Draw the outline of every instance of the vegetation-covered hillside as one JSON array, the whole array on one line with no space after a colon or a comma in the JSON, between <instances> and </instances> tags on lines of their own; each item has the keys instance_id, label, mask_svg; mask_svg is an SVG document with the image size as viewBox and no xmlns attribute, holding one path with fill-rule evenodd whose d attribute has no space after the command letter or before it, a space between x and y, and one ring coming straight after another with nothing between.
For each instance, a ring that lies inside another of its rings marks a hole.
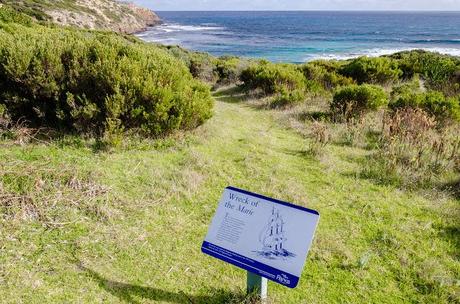
<instances>
[{"instance_id":1,"label":"vegetation-covered hillside","mask_svg":"<svg viewBox=\"0 0 460 304\"><path fill-rule=\"evenodd\" d=\"M211 116L212 103L209 87L194 79L183 63L156 46L140 42L136 39L107 32L85 31L38 25L28 17L7 8L1 8L0 14L0 115L4 126L10 126L21 122L29 126L51 128L66 132L75 132L93 135L102 138L114 140L126 131L135 130L147 136L161 136L177 129L186 129L195 127Z\"/></svg>"},{"instance_id":2,"label":"vegetation-covered hillside","mask_svg":"<svg viewBox=\"0 0 460 304\"><path fill-rule=\"evenodd\" d=\"M320 60L302 64L272 63L262 60L249 60L231 57L214 58L208 55L188 52L177 47L168 47L169 52L186 63L194 76L217 86L227 83L234 83L239 96L258 97L265 108L275 108L287 113L296 126L303 126L303 133L314 138L316 144L309 148L309 153L321 154L320 150L334 141L366 147L373 152L363 166L363 174L385 183L391 183L403 186L428 188L445 183L454 182L454 191L459 192L460 168L460 58L420 50L403 52L376 58L363 57L344 61L330 61Z\"/></svg>"},{"instance_id":3,"label":"vegetation-covered hillside","mask_svg":"<svg viewBox=\"0 0 460 304\"><path fill-rule=\"evenodd\" d=\"M62 25L68 25L82 28L108 30L125 33L131 33L140 31L150 26L160 23L159 17L153 12L130 3L113 0L0 0L0 3L10 6L18 11L29 15L38 20L49 21Z\"/></svg>"}]
</instances>

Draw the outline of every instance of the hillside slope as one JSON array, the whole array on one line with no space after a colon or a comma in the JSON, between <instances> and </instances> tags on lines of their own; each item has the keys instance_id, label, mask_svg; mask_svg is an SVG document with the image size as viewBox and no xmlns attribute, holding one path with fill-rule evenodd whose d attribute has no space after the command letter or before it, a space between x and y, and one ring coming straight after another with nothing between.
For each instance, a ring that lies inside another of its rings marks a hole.
<instances>
[{"instance_id":1,"label":"hillside slope","mask_svg":"<svg viewBox=\"0 0 460 304\"><path fill-rule=\"evenodd\" d=\"M155 13L148 9L140 7L130 3L113 0L8 0L0 0L1 3L11 6L17 10L32 16L37 19L42 20L49 20L57 24L75 26L82 28L109 30L124 33L132 33L141 31L147 27L161 23L160 19Z\"/></svg>"},{"instance_id":2,"label":"hillside slope","mask_svg":"<svg viewBox=\"0 0 460 304\"><path fill-rule=\"evenodd\" d=\"M271 282L269 289L271 303L459 303L458 284L460 265L458 258L458 200L446 197L435 201L416 193L402 191L392 186L379 185L357 176L357 162L367 151L355 148L331 145L323 160L317 161L303 152L309 140L280 125L268 111L261 111L230 97L220 96L213 119L181 140L167 139L155 142L134 140L123 149L116 149L109 153L96 153L82 139L72 138L55 143L16 144L11 140L0 140L0 186L0 296L7 303L245 303L244 294L245 271L201 254L200 247L223 188L230 185L281 198L318 210L322 216L313 246L298 288L291 290Z\"/></svg>"}]
</instances>

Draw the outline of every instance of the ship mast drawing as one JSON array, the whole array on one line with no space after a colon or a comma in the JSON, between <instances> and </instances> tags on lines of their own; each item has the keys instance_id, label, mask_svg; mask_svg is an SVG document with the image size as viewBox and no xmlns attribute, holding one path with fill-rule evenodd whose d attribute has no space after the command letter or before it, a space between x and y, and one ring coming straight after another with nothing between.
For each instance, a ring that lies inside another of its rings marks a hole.
<instances>
[{"instance_id":1,"label":"ship mast drawing","mask_svg":"<svg viewBox=\"0 0 460 304\"><path fill-rule=\"evenodd\" d=\"M285 222L278 209L273 208L270 217L267 223L262 230L259 235L259 241L262 245L262 250L256 252L260 255L270 259L275 259L278 257L283 257L295 256L285 249L285 243L287 239L285 235L285 229L284 231Z\"/></svg>"}]
</instances>

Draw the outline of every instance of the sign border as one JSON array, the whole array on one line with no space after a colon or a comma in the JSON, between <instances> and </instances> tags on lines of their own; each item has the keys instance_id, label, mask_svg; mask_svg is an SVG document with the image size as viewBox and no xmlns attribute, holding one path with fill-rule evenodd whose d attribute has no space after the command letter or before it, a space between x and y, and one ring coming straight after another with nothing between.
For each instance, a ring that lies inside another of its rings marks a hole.
<instances>
[{"instance_id":1,"label":"sign border","mask_svg":"<svg viewBox=\"0 0 460 304\"><path fill-rule=\"evenodd\" d=\"M320 216L319 212L315 210L311 209L291 203L272 198L259 194L240 189L232 186L229 186L224 189L226 189L239 192L244 194L253 196L262 199L270 201L279 204L289 207L297 209L310 213Z\"/></svg>"},{"instance_id":2,"label":"sign border","mask_svg":"<svg viewBox=\"0 0 460 304\"><path fill-rule=\"evenodd\" d=\"M254 260L245 256L213 244L206 241L206 237L202 244L201 249L203 253L228 263L266 278L289 288L295 288L301 278L294 275L268 265ZM279 200L231 186L227 186L224 190L230 190L254 197L299 210L321 217L318 211L284 201ZM290 282L277 281L277 276L273 274L276 273L289 277Z\"/></svg>"}]
</instances>

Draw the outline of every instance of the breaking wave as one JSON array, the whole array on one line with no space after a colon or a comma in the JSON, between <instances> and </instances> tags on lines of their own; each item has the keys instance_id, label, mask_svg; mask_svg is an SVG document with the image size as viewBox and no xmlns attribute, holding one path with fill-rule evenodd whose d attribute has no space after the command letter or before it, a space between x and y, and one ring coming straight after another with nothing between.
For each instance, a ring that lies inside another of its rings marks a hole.
<instances>
[{"instance_id":1,"label":"breaking wave","mask_svg":"<svg viewBox=\"0 0 460 304\"><path fill-rule=\"evenodd\" d=\"M460 56L460 49L454 48L423 47L419 48L415 47L413 48L407 47L409 48L400 48L378 49L372 49L360 51L344 53L317 54L310 54L305 57L304 61L310 61L318 59L340 60L344 60L351 59L363 56L373 57L377 57L386 55L390 55L396 53L404 51L419 50L423 50L443 54L455 56Z\"/></svg>"}]
</instances>

